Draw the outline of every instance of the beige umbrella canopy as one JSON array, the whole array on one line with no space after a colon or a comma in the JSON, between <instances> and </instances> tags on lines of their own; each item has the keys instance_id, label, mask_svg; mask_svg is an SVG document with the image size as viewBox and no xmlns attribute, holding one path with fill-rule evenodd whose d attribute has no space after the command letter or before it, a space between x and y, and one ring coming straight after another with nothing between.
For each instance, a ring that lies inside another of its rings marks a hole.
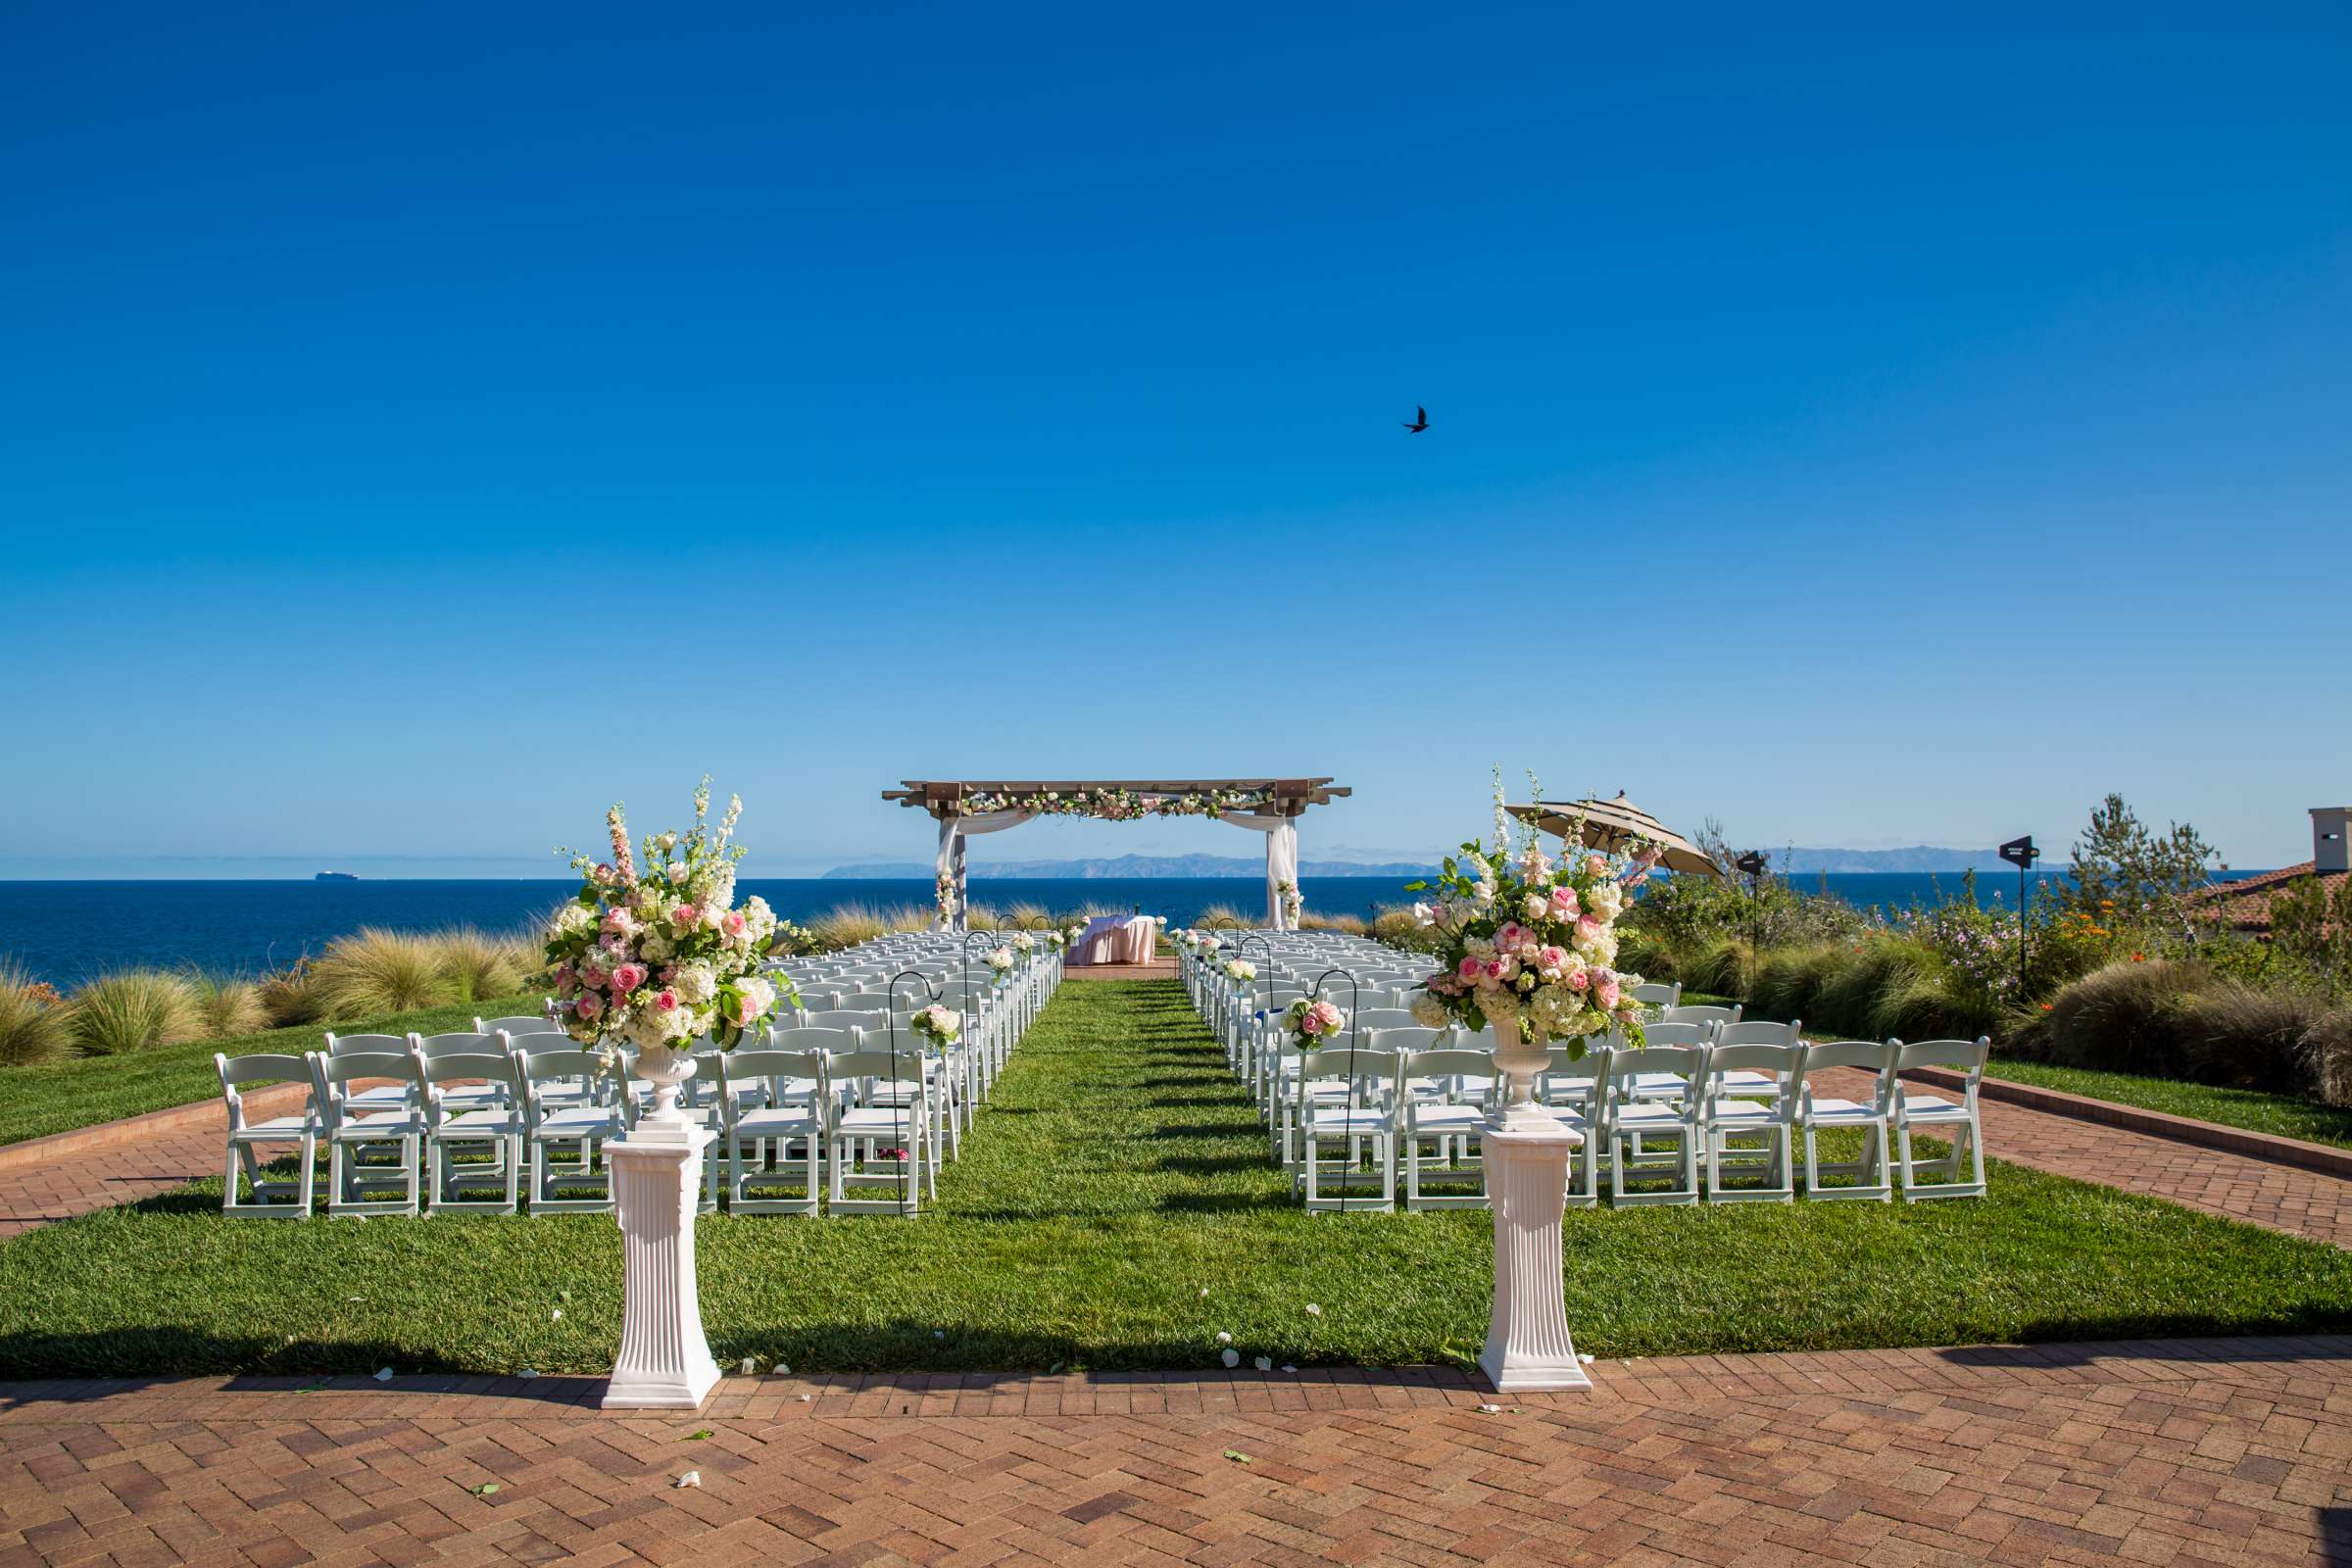
<instances>
[{"instance_id":1,"label":"beige umbrella canopy","mask_svg":"<svg viewBox=\"0 0 2352 1568\"><path fill-rule=\"evenodd\" d=\"M1606 851L1627 850L1643 841L1663 848L1662 864L1671 871L1720 876L1722 869L1690 843L1631 804L1621 792L1613 801L1587 799L1569 803L1541 802L1506 807L1512 815L1565 839L1574 833L1585 847Z\"/></svg>"}]
</instances>

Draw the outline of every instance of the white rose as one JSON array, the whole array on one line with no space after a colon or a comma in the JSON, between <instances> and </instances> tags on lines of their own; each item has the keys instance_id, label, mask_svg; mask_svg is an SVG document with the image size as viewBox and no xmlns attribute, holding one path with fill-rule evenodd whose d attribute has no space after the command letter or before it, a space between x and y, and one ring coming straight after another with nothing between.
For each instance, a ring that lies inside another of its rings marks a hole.
<instances>
[{"instance_id":1,"label":"white rose","mask_svg":"<svg viewBox=\"0 0 2352 1568\"><path fill-rule=\"evenodd\" d=\"M1427 993L1416 994L1410 1005L1410 1010L1416 1023L1425 1028L1444 1028L1451 1019L1441 999Z\"/></svg>"},{"instance_id":2,"label":"white rose","mask_svg":"<svg viewBox=\"0 0 2352 1568\"><path fill-rule=\"evenodd\" d=\"M1548 900L1543 895L1535 893L1529 893L1524 900L1522 907L1524 918L1531 922L1542 921L1547 916L1549 909Z\"/></svg>"}]
</instances>

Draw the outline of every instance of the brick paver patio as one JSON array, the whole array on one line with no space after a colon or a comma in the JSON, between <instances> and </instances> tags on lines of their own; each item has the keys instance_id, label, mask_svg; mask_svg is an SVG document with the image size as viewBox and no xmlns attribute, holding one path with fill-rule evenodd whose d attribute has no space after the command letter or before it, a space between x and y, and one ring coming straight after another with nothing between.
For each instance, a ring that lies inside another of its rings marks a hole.
<instances>
[{"instance_id":1,"label":"brick paver patio","mask_svg":"<svg viewBox=\"0 0 2352 1568\"><path fill-rule=\"evenodd\" d=\"M310 1393L288 1379L0 1387L0 1563L629 1563L1025 1564L1455 1563L1956 1564L1974 1562L2308 1563L2352 1561L2352 1338L1802 1354L1600 1364L1595 1394L1494 1397L1452 1373L840 1380L729 1379L702 1413L665 1418L595 1412L589 1380L340 1380Z\"/></svg>"}]
</instances>

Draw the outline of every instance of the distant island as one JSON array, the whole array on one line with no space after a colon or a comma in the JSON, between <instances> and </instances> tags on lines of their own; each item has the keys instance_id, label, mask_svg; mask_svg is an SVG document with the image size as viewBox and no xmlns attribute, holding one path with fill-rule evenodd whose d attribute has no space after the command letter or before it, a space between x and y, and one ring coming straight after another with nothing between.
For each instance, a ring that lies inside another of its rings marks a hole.
<instances>
[{"instance_id":1,"label":"distant island","mask_svg":"<svg viewBox=\"0 0 2352 1568\"><path fill-rule=\"evenodd\" d=\"M1878 850L1860 850L1826 848L1768 848L1774 870L1789 876L1822 873L1921 873L2001 869L2005 867L1995 849L1970 850L1919 846Z\"/></svg>"},{"instance_id":2,"label":"distant island","mask_svg":"<svg viewBox=\"0 0 2352 1568\"><path fill-rule=\"evenodd\" d=\"M356 873L345 871L319 871L315 874L314 881L321 882L355 881L359 879Z\"/></svg>"}]
</instances>

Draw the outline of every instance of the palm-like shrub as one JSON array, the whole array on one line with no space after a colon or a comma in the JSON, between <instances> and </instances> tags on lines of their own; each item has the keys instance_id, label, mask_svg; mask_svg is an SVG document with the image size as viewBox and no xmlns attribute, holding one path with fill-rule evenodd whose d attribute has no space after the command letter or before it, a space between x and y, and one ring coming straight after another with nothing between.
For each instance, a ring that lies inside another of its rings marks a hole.
<instances>
[{"instance_id":1,"label":"palm-like shrub","mask_svg":"<svg viewBox=\"0 0 2352 1568\"><path fill-rule=\"evenodd\" d=\"M66 1009L66 1022L74 1048L84 1055L115 1055L203 1037L204 1025L192 988L183 976L151 969L130 969L100 976L77 988Z\"/></svg>"},{"instance_id":2,"label":"palm-like shrub","mask_svg":"<svg viewBox=\"0 0 2352 1568\"><path fill-rule=\"evenodd\" d=\"M455 988L446 971L441 951L432 940L413 933L365 928L352 935L336 939L312 966L310 979L324 1018L350 1019L425 1007L451 999Z\"/></svg>"},{"instance_id":3,"label":"palm-like shrub","mask_svg":"<svg viewBox=\"0 0 2352 1568\"><path fill-rule=\"evenodd\" d=\"M188 977L190 1001L200 1022L203 1038L222 1039L259 1033L270 1027L270 1019L263 1004L258 984L240 977L218 977L197 972Z\"/></svg>"},{"instance_id":4,"label":"palm-like shrub","mask_svg":"<svg viewBox=\"0 0 2352 1568\"><path fill-rule=\"evenodd\" d=\"M66 1053L71 1042L64 1011L51 988L32 980L28 972L13 959L0 959L0 1065L21 1065L55 1059Z\"/></svg>"}]
</instances>

